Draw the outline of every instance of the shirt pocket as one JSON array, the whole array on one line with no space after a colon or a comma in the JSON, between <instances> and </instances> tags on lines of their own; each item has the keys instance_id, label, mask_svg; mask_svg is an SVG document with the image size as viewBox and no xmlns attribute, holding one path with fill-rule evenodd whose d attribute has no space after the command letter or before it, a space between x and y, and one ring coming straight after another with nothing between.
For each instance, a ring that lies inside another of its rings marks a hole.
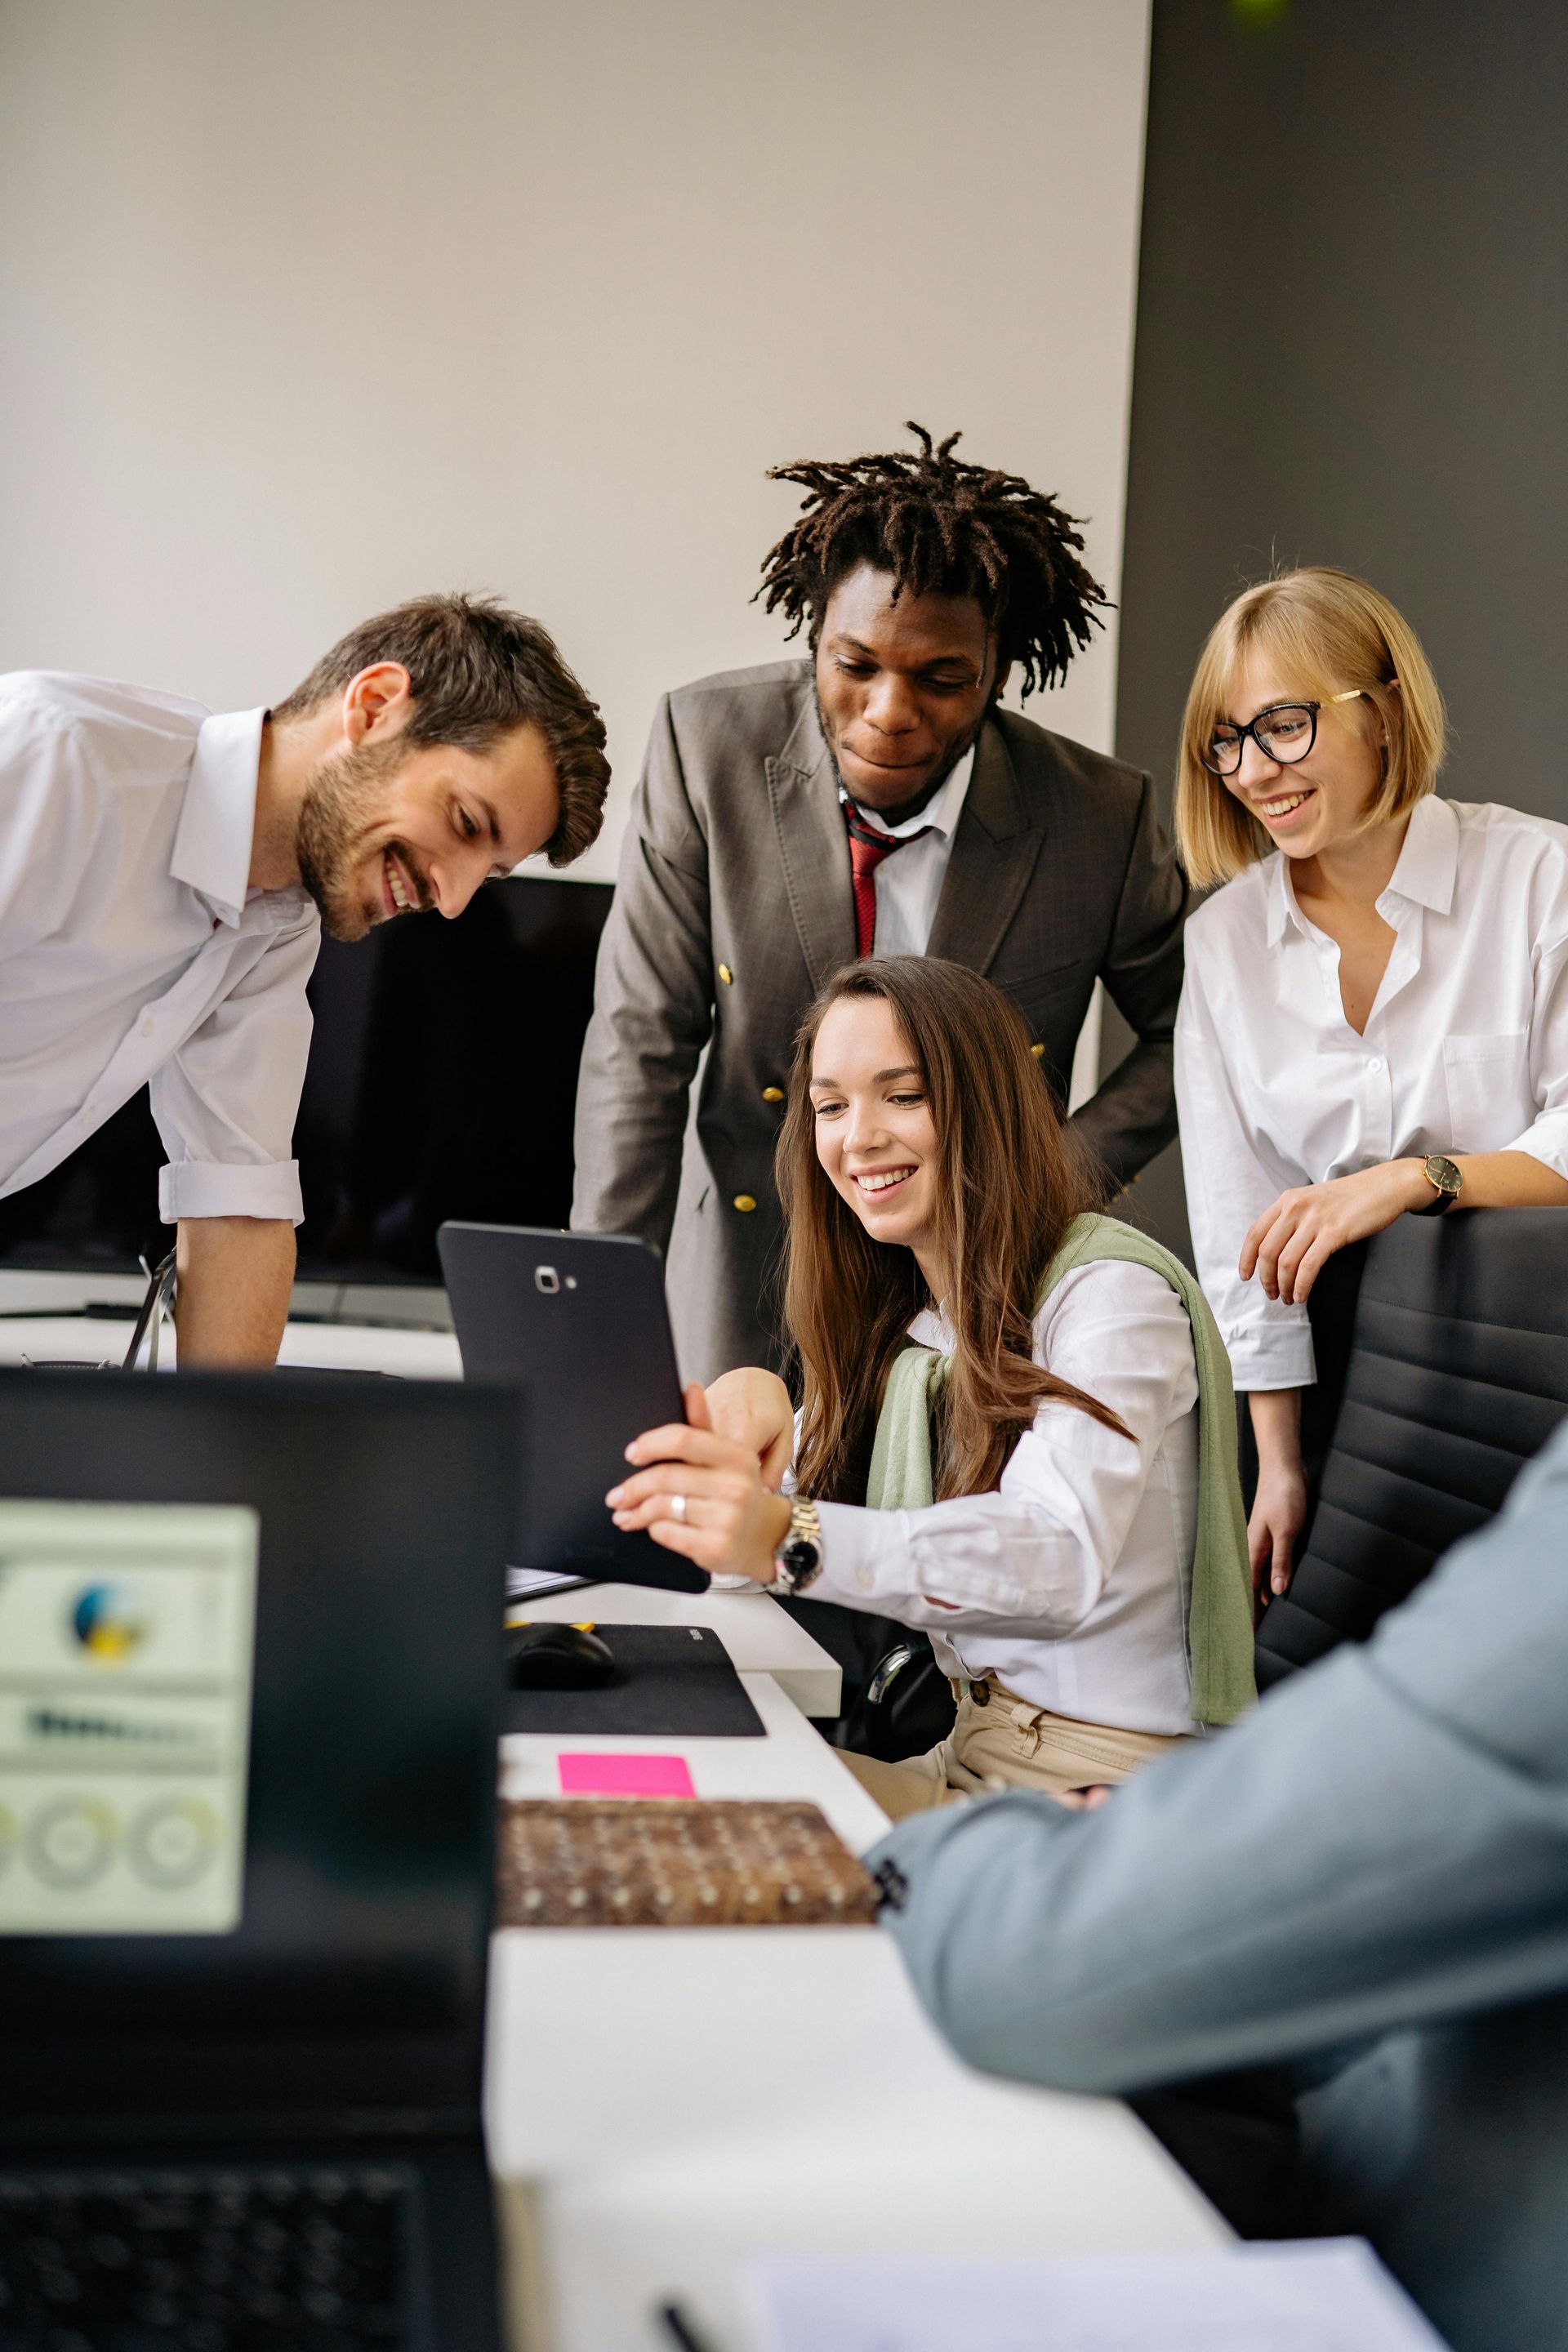
<instances>
[{"instance_id":1,"label":"shirt pocket","mask_svg":"<svg viewBox=\"0 0 1568 2352\"><path fill-rule=\"evenodd\" d=\"M1444 1061L1449 1115L1448 1148L1463 1151L1494 1150L1511 1142L1533 1118L1528 1067L1529 1032L1521 1030L1491 1034L1448 1036L1444 1041Z\"/></svg>"}]
</instances>

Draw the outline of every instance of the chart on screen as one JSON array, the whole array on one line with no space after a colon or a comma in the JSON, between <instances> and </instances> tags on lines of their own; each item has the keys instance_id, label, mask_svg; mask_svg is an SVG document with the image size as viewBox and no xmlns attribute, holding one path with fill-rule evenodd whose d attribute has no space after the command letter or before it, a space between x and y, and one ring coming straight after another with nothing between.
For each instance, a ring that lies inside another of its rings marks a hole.
<instances>
[{"instance_id":1,"label":"chart on screen","mask_svg":"<svg viewBox=\"0 0 1568 2352\"><path fill-rule=\"evenodd\" d=\"M258 1528L255 1512L235 1506L0 1502L0 1934L230 1934L241 1919Z\"/></svg>"}]
</instances>

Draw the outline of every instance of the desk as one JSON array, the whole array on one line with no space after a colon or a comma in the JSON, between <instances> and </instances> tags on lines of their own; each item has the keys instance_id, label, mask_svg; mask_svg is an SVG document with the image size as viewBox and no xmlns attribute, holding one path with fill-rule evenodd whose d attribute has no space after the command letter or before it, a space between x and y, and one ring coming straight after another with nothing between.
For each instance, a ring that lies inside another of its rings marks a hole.
<instances>
[{"instance_id":1,"label":"desk","mask_svg":"<svg viewBox=\"0 0 1568 2352\"><path fill-rule=\"evenodd\" d=\"M891 1942L871 1928L504 1931L495 1937L487 2051L487 2126L506 2211L527 2236L551 2324L527 2352L669 2352L648 2318L658 2298L678 2295L722 2352L755 2352L733 2294L740 2267L758 2254L997 2257L1210 2246L1226 2242L1225 2224L1122 2105L997 2083L965 2070L924 2020ZM509 1738L502 1745L503 1788L510 1795L555 1793L554 1756L563 1747L675 1748L685 1755L700 1795L810 1798L857 1852L880 1835L884 1817L800 1712L837 1713L837 1668L766 1595L677 1595L598 1585L529 1602L530 1616L709 1623L724 1638L765 1727L762 1740ZM291 1324L282 1360L423 1377L457 1376L457 1345L447 1334ZM0 1325L0 1357L123 1353L126 1325L41 1318Z\"/></svg>"},{"instance_id":2,"label":"desk","mask_svg":"<svg viewBox=\"0 0 1568 2352\"><path fill-rule=\"evenodd\" d=\"M669 2352L648 2316L659 2297L678 2296L722 2352L755 2352L733 2293L741 2266L759 2254L1007 2257L1211 2246L1227 2242L1226 2226L1124 2106L982 2078L957 2062L923 2017L891 1942L873 1928L503 1930L493 1944L486 2108L492 2163L506 2182L510 2220L530 2243L549 2323L548 2352ZM818 1803L845 1841L861 1852L886 1826L879 1808L765 1675L742 1675L765 1726L764 1740L627 1740L529 1736L502 1740L502 1788L509 1796L555 1794L554 1757L563 1748L650 1748L686 1755L699 1795L806 1797Z\"/></svg>"}]
</instances>

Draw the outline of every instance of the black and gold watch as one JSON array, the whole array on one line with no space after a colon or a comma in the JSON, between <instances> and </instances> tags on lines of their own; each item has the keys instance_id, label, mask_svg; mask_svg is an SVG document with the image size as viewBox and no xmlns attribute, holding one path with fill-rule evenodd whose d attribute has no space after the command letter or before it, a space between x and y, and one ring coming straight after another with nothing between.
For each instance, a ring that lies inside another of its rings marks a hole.
<instances>
[{"instance_id":1,"label":"black and gold watch","mask_svg":"<svg viewBox=\"0 0 1568 2352\"><path fill-rule=\"evenodd\" d=\"M1458 1202L1462 1192L1464 1181L1462 1172L1452 1159L1443 1154L1431 1154L1425 1159L1423 1171L1434 1192L1434 1198L1411 1213L1421 1216L1437 1216L1445 1213Z\"/></svg>"},{"instance_id":2,"label":"black and gold watch","mask_svg":"<svg viewBox=\"0 0 1568 2352\"><path fill-rule=\"evenodd\" d=\"M810 1499L797 1496L792 1498L789 1532L775 1556L775 1579L769 1590L782 1597L790 1597L801 1591L816 1579L822 1568L821 1531L816 1505Z\"/></svg>"}]
</instances>

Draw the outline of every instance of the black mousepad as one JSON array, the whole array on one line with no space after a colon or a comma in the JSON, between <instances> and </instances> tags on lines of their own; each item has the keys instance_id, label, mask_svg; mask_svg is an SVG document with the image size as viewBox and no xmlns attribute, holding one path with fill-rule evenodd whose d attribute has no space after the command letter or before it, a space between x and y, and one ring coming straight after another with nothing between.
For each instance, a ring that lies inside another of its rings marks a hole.
<instances>
[{"instance_id":1,"label":"black mousepad","mask_svg":"<svg viewBox=\"0 0 1568 2352\"><path fill-rule=\"evenodd\" d=\"M647 1738L764 1736L764 1728L719 1635L709 1627L600 1623L594 1629L611 1649L620 1679L595 1689L507 1691L503 1699L502 1731L512 1733L583 1734Z\"/></svg>"}]
</instances>

